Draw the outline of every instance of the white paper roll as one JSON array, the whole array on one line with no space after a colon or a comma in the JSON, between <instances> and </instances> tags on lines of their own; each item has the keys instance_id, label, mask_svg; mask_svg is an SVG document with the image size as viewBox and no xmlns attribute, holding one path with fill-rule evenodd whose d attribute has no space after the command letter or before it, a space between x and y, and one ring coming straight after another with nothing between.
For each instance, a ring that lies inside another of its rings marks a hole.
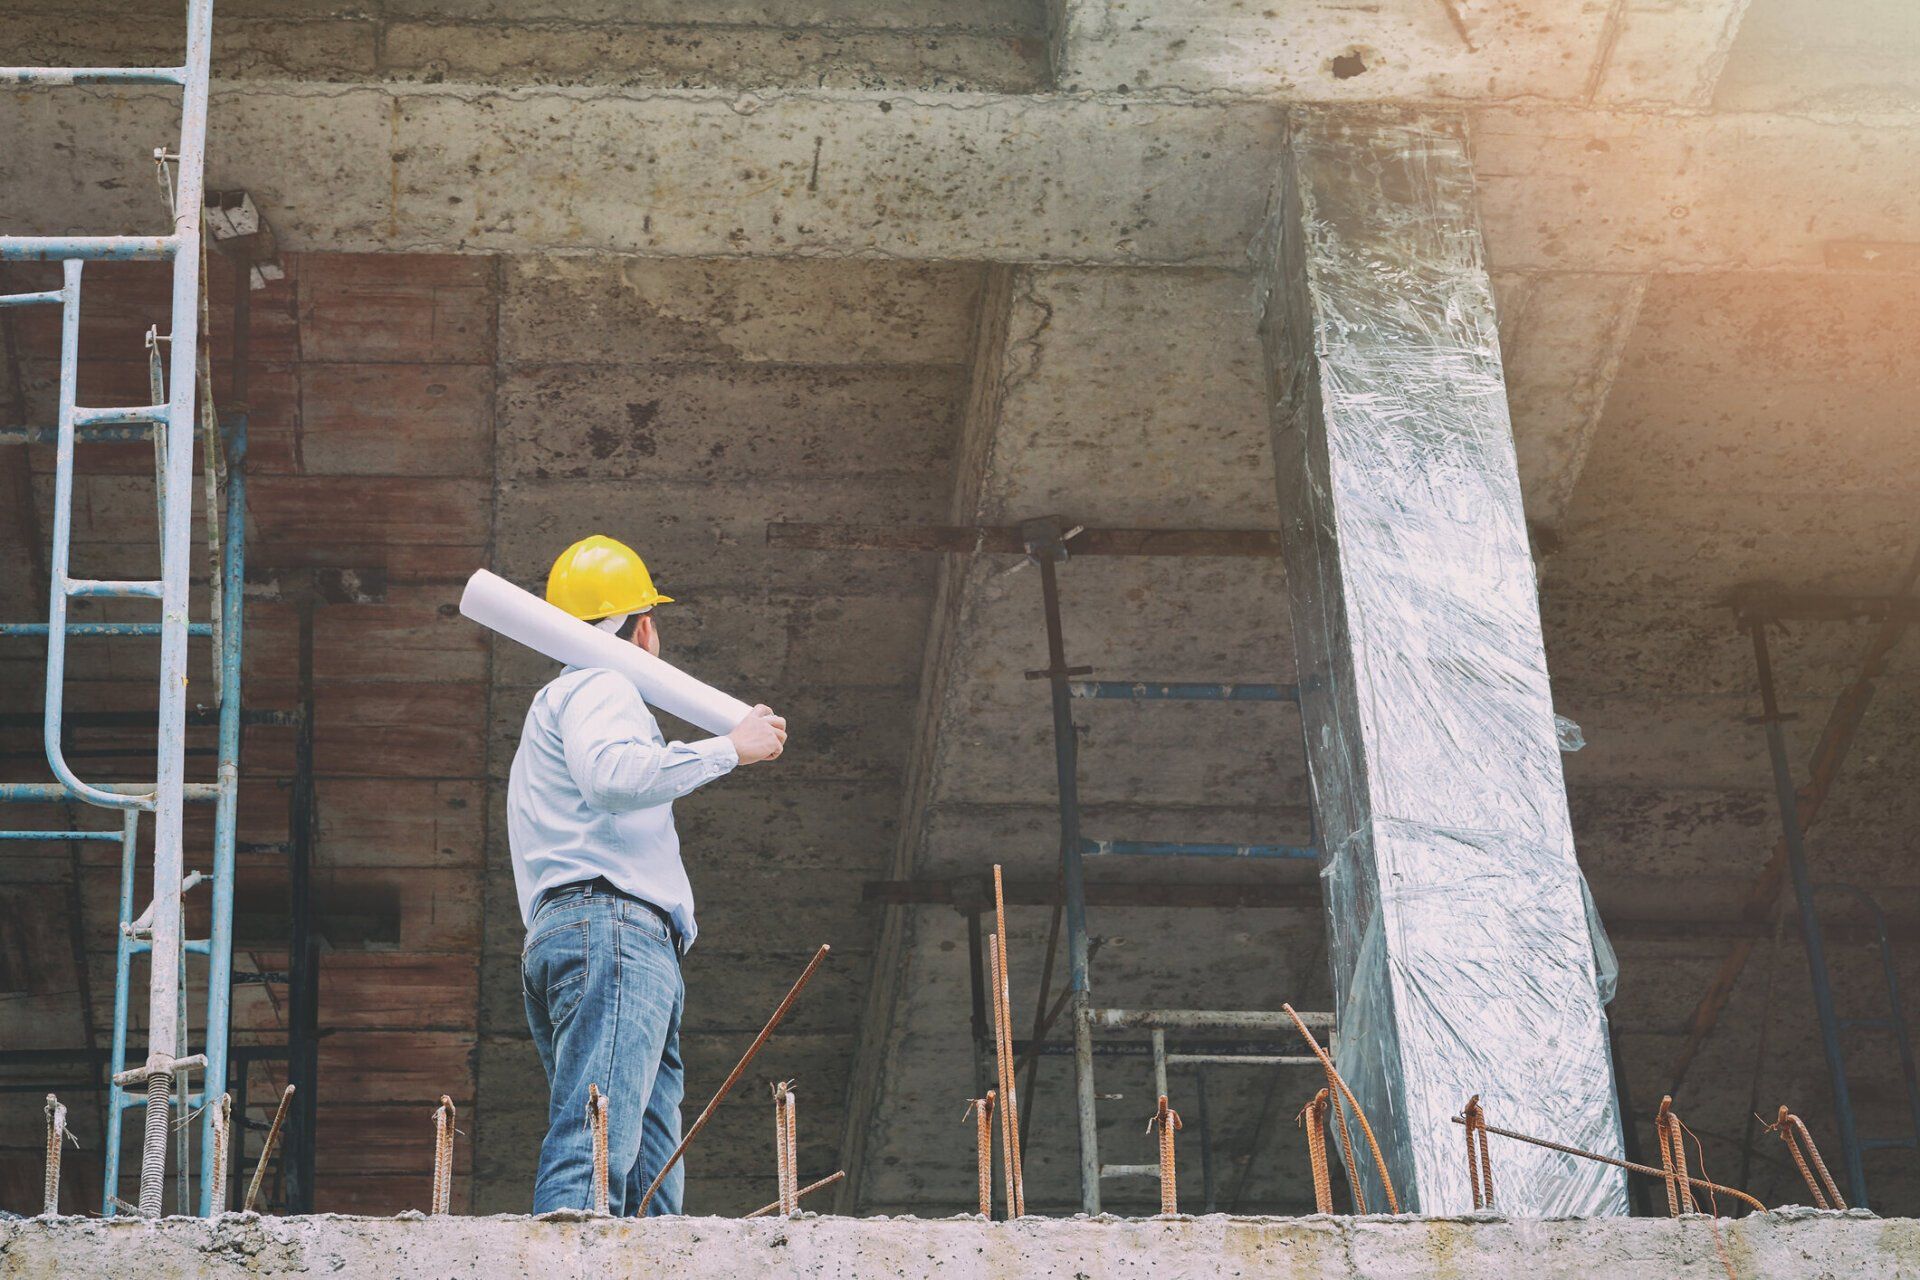
<instances>
[{"instance_id":1,"label":"white paper roll","mask_svg":"<svg viewBox=\"0 0 1920 1280\"><path fill-rule=\"evenodd\" d=\"M474 621L565 665L610 668L628 679L650 705L717 735L726 734L751 712L750 706L701 682L637 646L586 623L482 568L472 574L461 597L460 612Z\"/></svg>"}]
</instances>

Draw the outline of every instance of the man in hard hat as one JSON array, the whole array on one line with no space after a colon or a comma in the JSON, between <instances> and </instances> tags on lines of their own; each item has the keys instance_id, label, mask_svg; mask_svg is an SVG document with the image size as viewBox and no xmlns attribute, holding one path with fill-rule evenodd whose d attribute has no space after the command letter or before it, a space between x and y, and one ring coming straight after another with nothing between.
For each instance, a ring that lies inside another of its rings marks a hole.
<instances>
[{"instance_id":1,"label":"man in hard hat","mask_svg":"<svg viewBox=\"0 0 1920 1280\"><path fill-rule=\"evenodd\" d=\"M591 1208L595 1150L587 1113L590 1084L607 1097L607 1206L613 1215L631 1214L679 1141L683 1072L678 1040L685 993L679 964L696 933L691 887L681 860L671 801L744 765L778 758L786 737L785 721L761 704L726 735L688 743L666 741L651 711L629 681L609 669L568 667L534 696L508 779L507 814L511 858L527 939L522 962L524 1002L536 1047L550 1084L550 1104L535 1186L534 1211ZM548 602L658 656L661 641L651 610L671 600L657 591L642 558L615 539L594 535L567 548L554 563L545 589ZM684 1166L676 1166L647 1206L650 1215L680 1212Z\"/></svg>"}]
</instances>

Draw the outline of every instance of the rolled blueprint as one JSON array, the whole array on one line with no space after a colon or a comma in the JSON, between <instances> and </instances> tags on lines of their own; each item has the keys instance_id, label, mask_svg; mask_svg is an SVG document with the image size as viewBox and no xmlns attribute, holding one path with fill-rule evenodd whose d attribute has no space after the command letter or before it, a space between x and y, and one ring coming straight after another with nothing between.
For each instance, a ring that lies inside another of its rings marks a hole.
<instances>
[{"instance_id":1,"label":"rolled blueprint","mask_svg":"<svg viewBox=\"0 0 1920 1280\"><path fill-rule=\"evenodd\" d=\"M636 646L575 617L482 568L471 575L460 601L460 612L481 625L567 665L610 668L630 681L648 704L719 736L727 733L752 712L750 706L711 687Z\"/></svg>"}]
</instances>

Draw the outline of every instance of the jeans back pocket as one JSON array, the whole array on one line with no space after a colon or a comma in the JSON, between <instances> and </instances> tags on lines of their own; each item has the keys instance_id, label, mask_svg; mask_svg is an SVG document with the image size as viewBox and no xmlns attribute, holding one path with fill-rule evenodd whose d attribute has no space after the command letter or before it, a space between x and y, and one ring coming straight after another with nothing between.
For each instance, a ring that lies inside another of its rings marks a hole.
<instances>
[{"instance_id":1,"label":"jeans back pocket","mask_svg":"<svg viewBox=\"0 0 1920 1280\"><path fill-rule=\"evenodd\" d=\"M523 981L527 993L545 1006L550 1020L557 1023L573 1011L583 996L589 963L589 921L582 920L549 928L530 942L523 960Z\"/></svg>"}]
</instances>

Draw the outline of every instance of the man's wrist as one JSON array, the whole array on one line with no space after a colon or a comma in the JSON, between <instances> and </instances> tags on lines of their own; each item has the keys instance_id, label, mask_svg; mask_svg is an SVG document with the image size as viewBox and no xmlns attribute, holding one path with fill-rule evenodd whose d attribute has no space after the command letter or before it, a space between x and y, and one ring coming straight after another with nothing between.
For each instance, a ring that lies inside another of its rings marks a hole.
<instances>
[{"instance_id":1,"label":"man's wrist","mask_svg":"<svg viewBox=\"0 0 1920 1280\"><path fill-rule=\"evenodd\" d=\"M702 752L714 766L717 772L723 773L732 770L739 765L739 757L737 749L729 736L720 735L709 739L700 745Z\"/></svg>"}]
</instances>

